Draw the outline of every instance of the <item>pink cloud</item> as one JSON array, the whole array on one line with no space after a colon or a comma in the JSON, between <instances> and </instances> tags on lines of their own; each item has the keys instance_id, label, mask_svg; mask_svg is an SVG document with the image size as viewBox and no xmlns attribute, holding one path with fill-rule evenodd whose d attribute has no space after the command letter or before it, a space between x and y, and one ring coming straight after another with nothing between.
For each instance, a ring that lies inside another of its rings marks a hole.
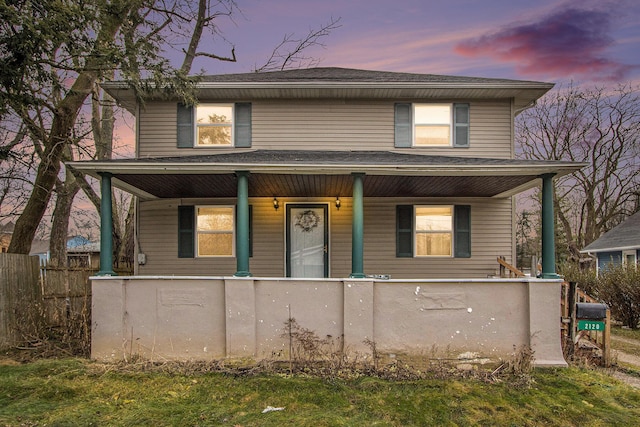
<instances>
[{"instance_id":1,"label":"pink cloud","mask_svg":"<svg viewBox=\"0 0 640 427\"><path fill-rule=\"evenodd\" d=\"M611 26L611 15L603 11L566 8L555 12L535 22L511 26L495 32L461 42L455 46L455 52L466 57L486 55L503 62L515 63L518 73L527 76L579 77L594 80L620 81L636 66L624 64L606 57L606 50L613 45L614 41L609 34Z\"/></svg>"}]
</instances>

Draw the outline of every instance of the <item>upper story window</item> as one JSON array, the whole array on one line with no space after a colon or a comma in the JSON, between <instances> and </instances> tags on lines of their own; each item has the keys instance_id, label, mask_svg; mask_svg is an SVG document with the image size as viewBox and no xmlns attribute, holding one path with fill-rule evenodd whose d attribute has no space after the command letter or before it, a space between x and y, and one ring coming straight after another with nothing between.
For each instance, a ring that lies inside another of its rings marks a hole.
<instances>
[{"instance_id":1,"label":"upper story window","mask_svg":"<svg viewBox=\"0 0 640 427\"><path fill-rule=\"evenodd\" d=\"M451 146L452 122L452 106L448 104L441 105L437 104L414 104L414 135L413 142L415 146Z\"/></svg>"},{"instance_id":2,"label":"upper story window","mask_svg":"<svg viewBox=\"0 0 640 427\"><path fill-rule=\"evenodd\" d=\"M196 209L196 245L198 257L209 256L233 256L234 244L234 206L198 206Z\"/></svg>"},{"instance_id":3,"label":"upper story window","mask_svg":"<svg viewBox=\"0 0 640 427\"><path fill-rule=\"evenodd\" d=\"M400 103L395 105L395 147L401 148L418 147L451 147L456 148L469 147L469 104L455 103L451 104L435 103L426 103L408 104Z\"/></svg>"},{"instance_id":4,"label":"upper story window","mask_svg":"<svg viewBox=\"0 0 640 427\"><path fill-rule=\"evenodd\" d=\"M177 104L177 130L176 135L178 148L210 147L226 147L247 148L251 147L252 135L252 103L223 104L213 103L203 103L196 106Z\"/></svg>"},{"instance_id":5,"label":"upper story window","mask_svg":"<svg viewBox=\"0 0 640 427\"><path fill-rule=\"evenodd\" d=\"M233 106L229 104L201 104L196 106L196 139L195 137L196 146L203 146L207 147L216 146L233 146Z\"/></svg>"}]
</instances>

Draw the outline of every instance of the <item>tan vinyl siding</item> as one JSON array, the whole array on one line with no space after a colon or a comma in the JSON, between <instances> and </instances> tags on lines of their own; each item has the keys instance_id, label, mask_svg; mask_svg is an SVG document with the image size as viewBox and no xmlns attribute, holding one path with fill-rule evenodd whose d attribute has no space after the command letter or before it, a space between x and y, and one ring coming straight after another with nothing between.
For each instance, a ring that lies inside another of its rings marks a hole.
<instances>
[{"instance_id":1,"label":"tan vinyl siding","mask_svg":"<svg viewBox=\"0 0 640 427\"><path fill-rule=\"evenodd\" d=\"M237 271L236 257L178 258L177 240L178 222L178 208L179 204L192 205L228 205L235 204L235 200L230 199L208 200L189 200L181 200L141 202L139 210L139 242L140 251L146 254L146 264L139 267L138 274L227 276L232 275ZM284 209L274 211L271 199L251 199L250 203L253 207L253 256L250 260L250 270L259 272L262 277L284 277L284 267L282 263L284 256Z\"/></svg>"},{"instance_id":2,"label":"tan vinyl siding","mask_svg":"<svg viewBox=\"0 0 640 427\"><path fill-rule=\"evenodd\" d=\"M394 100L384 101L284 101L257 101L252 103L252 149L305 150L394 150ZM470 148L420 148L402 149L425 154L477 157L510 158L512 153L511 101L507 99L500 101L471 101L470 120ZM176 103L150 102L140 112L139 126L140 130L139 157L195 155L229 152L235 149L213 149L209 148L177 149L176 144Z\"/></svg>"},{"instance_id":3,"label":"tan vinyl siding","mask_svg":"<svg viewBox=\"0 0 640 427\"><path fill-rule=\"evenodd\" d=\"M365 214L364 267L366 274L389 274L393 278L484 278L495 273L498 265L496 259L501 254L510 259L512 252L511 211L512 205L510 199L398 199L392 201L388 199L366 199L364 209ZM467 204L471 206L471 220L472 258L433 257L396 258L395 207L399 204Z\"/></svg>"},{"instance_id":4,"label":"tan vinyl siding","mask_svg":"<svg viewBox=\"0 0 640 427\"><path fill-rule=\"evenodd\" d=\"M364 200L364 268L366 274L389 274L393 278L484 278L497 272L496 256L504 255L511 263L513 251L512 218L512 199L399 199L377 198ZM284 277L285 238L284 233L285 204L289 202L303 203L329 203L330 234L329 238L330 264L330 277L348 277L351 272L351 232L352 202L350 198L342 198L340 211L336 209L332 199L280 199L280 209L275 211L270 198L253 199L249 201L253 208L253 256L250 260L250 271L255 277ZM470 204L471 209L472 258L454 258L446 257L396 258L395 212L397 204ZM235 204L234 200L181 200L141 202L139 212L140 227L139 234L140 250L147 256L147 264L139 267L138 274L227 276L236 273L236 257L181 259L177 258L177 205L182 204Z\"/></svg>"},{"instance_id":5,"label":"tan vinyl siding","mask_svg":"<svg viewBox=\"0 0 640 427\"><path fill-rule=\"evenodd\" d=\"M177 104L173 102L150 102L140 109L138 123L139 134L138 151L138 157L156 157L181 155L176 153L177 147Z\"/></svg>"}]
</instances>

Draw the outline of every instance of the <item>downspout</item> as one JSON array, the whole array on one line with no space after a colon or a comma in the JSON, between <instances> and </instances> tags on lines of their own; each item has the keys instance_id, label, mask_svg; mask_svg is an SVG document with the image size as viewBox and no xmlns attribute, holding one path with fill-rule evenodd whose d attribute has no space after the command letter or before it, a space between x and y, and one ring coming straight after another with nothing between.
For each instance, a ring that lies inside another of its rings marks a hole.
<instances>
[{"instance_id":1,"label":"downspout","mask_svg":"<svg viewBox=\"0 0 640 427\"><path fill-rule=\"evenodd\" d=\"M514 118L522 112L528 109L535 107L537 104L537 100L533 100L528 104L518 109L514 109Z\"/></svg>"}]
</instances>

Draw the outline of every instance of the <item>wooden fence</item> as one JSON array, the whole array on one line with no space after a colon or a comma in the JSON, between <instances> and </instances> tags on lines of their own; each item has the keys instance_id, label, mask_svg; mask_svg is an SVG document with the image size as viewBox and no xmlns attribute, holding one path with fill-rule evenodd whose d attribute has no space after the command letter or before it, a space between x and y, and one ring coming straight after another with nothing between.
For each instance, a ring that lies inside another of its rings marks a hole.
<instances>
[{"instance_id":1,"label":"wooden fence","mask_svg":"<svg viewBox=\"0 0 640 427\"><path fill-rule=\"evenodd\" d=\"M95 275L100 269L89 267L70 267L58 268L45 265L41 265L40 274L42 287L44 315L47 323L51 326L63 326L72 318L83 318L90 321L91 297L91 284L90 277ZM132 266L127 265L113 268L118 275L130 275L134 272Z\"/></svg>"},{"instance_id":2,"label":"wooden fence","mask_svg":"<svg viewBox=\"0 0 640 427\"><path fill-rule=\"evenodd\" d=\"M76 319L90 326L91 312L91 283L89 278L98 272L96 268L55 268L45 265L40 265L38 257L34 256L0 253L0 349L14 346L25 339L25 334L37 333L37 329L44 324L48 327L67 327L72 324L77 326ZM124 266L115 270L120 275L132 275L132 266Z\"/></svg>"},{"instance_id":3,"label":"wooden fence","mask_svg":"<svg viewBox=\"0 0 640 427\"><path fill-rule=\"evenodd\" d=\"M72 317L81 316L90 319L91 296L91 284L89 278L98 271L82 268L55 268L41 265L40 270L43 298L43 313L46 323L51 326L62 326Z\"/></svg>"},{"instance_id":4,"label":"wooden fence","mask_svg":"<svg viewBox=\"0 0 640 427\"><path fill-rule=\"evenodd\" d=\"M23 255L0 253L0 348L10 347L18 343L21 338L20 329L36 327L36 323L25 322L25 317L35 308L39 307L42 300L42 290L39 273L39 258Z\"/></svg>"}]
</instances>

